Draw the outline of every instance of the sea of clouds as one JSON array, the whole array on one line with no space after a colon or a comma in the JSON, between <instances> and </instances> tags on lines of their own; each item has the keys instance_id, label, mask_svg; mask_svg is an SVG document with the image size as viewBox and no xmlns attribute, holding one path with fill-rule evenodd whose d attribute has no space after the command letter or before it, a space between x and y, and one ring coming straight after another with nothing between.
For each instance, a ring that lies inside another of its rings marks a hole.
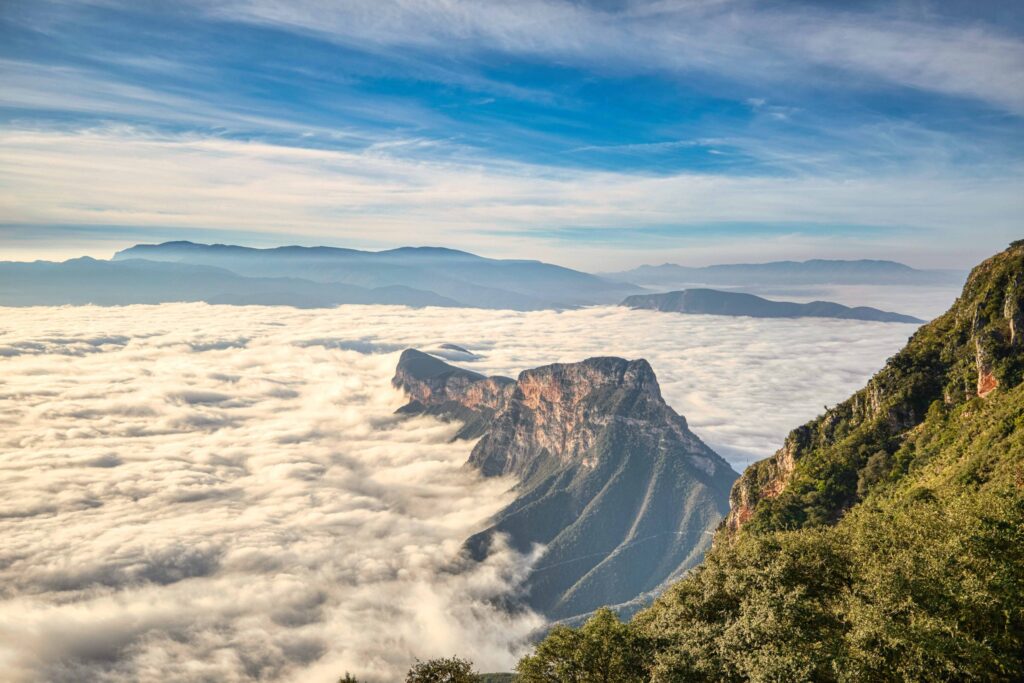
<instances>
[{"instance_id":1,"label":"sea of clouds","mask_svg":"<svg viewBox=\"0 0 1024 683\"><path fill-rule=\"evenodd\" d=\"M157 306L0 309L0 668L10 680L334 681L345 670L374 681L398 680L413 659L461 653L483 670L508 670L542 619L531 613L508 614L497 607L531 559L502 551L482 565L454 570L460 543L511 499L509 480L485 479L462 467L473 444L448 442L457 428L425 417L410 419L393 415L404 399L389 383L400 350L409 346L436 350L479 372L514 375L525 368L605 354L650 360L668 401L701 437L739 468L774 451L788 431L856 390L912 334L915 326L832 320L770 320L665 314L608 307L566 312L520 312L356 306L325 310L178 304ZM466 347L472 354L440 349L445 341Z\"/></svg>"}]
</instances>

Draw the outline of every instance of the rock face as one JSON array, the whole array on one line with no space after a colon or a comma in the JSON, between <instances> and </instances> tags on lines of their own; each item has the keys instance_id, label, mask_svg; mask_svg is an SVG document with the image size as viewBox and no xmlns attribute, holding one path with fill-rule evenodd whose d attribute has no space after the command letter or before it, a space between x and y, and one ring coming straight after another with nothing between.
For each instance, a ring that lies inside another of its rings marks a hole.
<instances>
[{"instance_id":1,"label":"rock face","mask_svg":"<svg viewBox=\"0 0 1024 683\"><path fill-rule=\"evenodd\" d=\"M920 323L925 322L914 317L867 307L849 307L836 303L824 301L816 301L804 304L769 300L751 294L705 289L689 289L658 294L634 295L627 298L619 305L635 309L645 309L680 313L778 318L797 317L818 317L862 320L880 322Z\"/></svg>"},{"instance_id":2,"label":"rock face","mask_svg":"<svg viewBox=\"0 0 1024 683\"><path fill-rule=\"evenodd\" d=\"M402 412L425 413L465 423L458 436L479 437L468 462L487 476L514 475L518 480L516 500L494 517L488 528L466 541L467 551L478 560L487 554L496 534L506 534L512 546L525 553L540 543L545 549L524 585L524 601L553 620L575 619L603 605L615 605L626 611L641 605L663 586L697 564L709 546L712 533L728 510L728 491L737 475L725 462L688 429L686 421L664 402L654 373L647 361L605 357L523 371L516 381L499 377L485 378L410 349L401 356L394 383L412 399Z\"/></svg>"},{"instance_id":3,"label":"rock face","mask_svg":"<svg viewBox=\"0 0 1024 683\"><path fill-rule=\"evenodd\" d=\"M749 524L769 530L834 522L873 485L868 471L877 470L880 462L891 468L903 441L924 421L930 410L941 410L1018 386L1024 379L1024 360L1020 340L1024 301L1024 241L1017 241L1005 251L980 264L972 272L959 299L948 312L918 330L903 349L856 394L809 423L793 431L775 456L748 467L734 486L726 528L731 532ZM828 485L822 485L823 472L829 475Z\"/></svg>"},{"instance_id":4,"label":"rock face","mask_svg":"<svg viewBox=\"0 0 1024 683\"><path fill-rule=\"evenodd\" d=\"M512 379L498 376L487 378L482 375L453 366L433 356L414 349L408 349L401 355L392 384L406 393L411 401L400 409L401 414L429 414L449 421L456 420L464 423L455 438L471 439L480 436L492 421L496 412L506 403L508 395L514 383Z\"/></svg>"}]
</instances>

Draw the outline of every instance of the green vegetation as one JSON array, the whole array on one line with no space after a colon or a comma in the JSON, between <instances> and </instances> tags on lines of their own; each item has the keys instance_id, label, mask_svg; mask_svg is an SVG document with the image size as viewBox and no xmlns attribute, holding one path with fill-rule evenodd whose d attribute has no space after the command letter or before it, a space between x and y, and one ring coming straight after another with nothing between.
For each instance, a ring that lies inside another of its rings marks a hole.
<instances>
[{"instance_id":1,"label":"green vegetation","mask_svg":"<svg viewBox=\"0 0 1024 683\"><path fill-rule=\"evenodd\" d=\"M472 662L456 657L435 659L424 662L417 661L407 674L406 683L481 683L481 676L473 670Z\"/></svg>"},{"instance_id":2,"label":"green vegetation","mask_svg":"<svg viewBox=\"0 0 1024 683\"><path fill-rule=\"evenodd\" d=\"M797 463L781 494L771 498L762 494L782 467L779 455L750 467L737 485L756 503L747 528L760 531L785 530L833 523L875 487L901 478L922 464L915 440L922 422L933 413L946 413L976 398L982 385L1009 388L1019 385L1024 373L1024 246L1016 245L976 267L958 300L949 312L919 330L862 391L789 435L785 452ZM977 443L969 447L979 453L985 450ZM933 421L930 427L944 429Z\"/></svg>"},{"instance_id":3,"label":"green vegetation","mask_svg":"<svg viewBox=\"0 0 1024 683\"><path fill-rule=\"evenodd\" d=\"M650 651L649 643L641 633L620 621L611 609L600 609L580 630L561 626L555 627L538 647L533 655L522 658L517 667L519 674L518 683L641 683L646 680L646 659Z\"/></svg>"},{"instance_id":4,"label":"green vegetation","mask_svg":"<svg viewBox=\"0 0 1024 683\"><path fill-rule=\"evenodd\" d=\"M626 625L604 610L580 629L555 628L519 666L520 681L562 683L601 681L1005 681L1024 680L1024 325L1024 242L978 266L951 311L918 331L910 341L862 391L790 435L782 452L746 471L734 491L733 515L703 564Z\"/></svg>"}]
</instances>

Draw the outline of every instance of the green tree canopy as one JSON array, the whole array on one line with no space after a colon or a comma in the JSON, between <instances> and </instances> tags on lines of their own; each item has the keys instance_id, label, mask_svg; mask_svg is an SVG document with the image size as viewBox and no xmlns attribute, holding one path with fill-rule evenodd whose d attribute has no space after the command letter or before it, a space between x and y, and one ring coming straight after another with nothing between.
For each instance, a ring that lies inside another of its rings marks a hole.
<instances>
[{"instance_id":1,"label":"green tree canopy","mask_svg":"<svg viewBox=\"0 0 1024 683\"><path fill-rule=\"evenodd\" d=\"M611 609L600 609L580 630L557 626L537 648L535 653L522 659L517 667L520 683L638 683L647 680L646 662L651 654L648 642L636 630L621 622Z\"/></svg>"},{"instance_id":2,"label":"green tree canopy","mask_svg":"<svg viewBox=\"0 0 1024 683\"><path fill-rule=\"evenodd\" d=\"M406 683L479 683L482 678L473 670L471 661L454 657L433 659L423 662L419 661L411 668L406 677Z\"/></svg>"}]
</instances>

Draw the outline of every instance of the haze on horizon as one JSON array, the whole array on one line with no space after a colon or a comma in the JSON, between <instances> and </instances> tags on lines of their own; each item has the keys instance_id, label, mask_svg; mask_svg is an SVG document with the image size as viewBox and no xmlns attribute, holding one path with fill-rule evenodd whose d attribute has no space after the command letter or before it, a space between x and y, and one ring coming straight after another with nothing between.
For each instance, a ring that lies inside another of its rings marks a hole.
<instances>
[{"instance_id":1,"label":"haze on horizon","mask_svg":"<svg viewBox=\"0 0 1024 683\"><path fill-rule=\"evenodd\" d=\"M889 258L917 267L966 268L1020 236L1024 94L1024 10L1018 2L853 2L838 11L828 2L757 3L746 0L671 2L529 0L525 2L246 0L165 4L103 0L11 0L0 6L0 253L5 260L104 258L135 243L184 239L261 246L293 244L382 249L407 245L447 246L499 258L535 258L595 272L670 261L688 265L807 258Z\"/></svg>"}]
</instances>

